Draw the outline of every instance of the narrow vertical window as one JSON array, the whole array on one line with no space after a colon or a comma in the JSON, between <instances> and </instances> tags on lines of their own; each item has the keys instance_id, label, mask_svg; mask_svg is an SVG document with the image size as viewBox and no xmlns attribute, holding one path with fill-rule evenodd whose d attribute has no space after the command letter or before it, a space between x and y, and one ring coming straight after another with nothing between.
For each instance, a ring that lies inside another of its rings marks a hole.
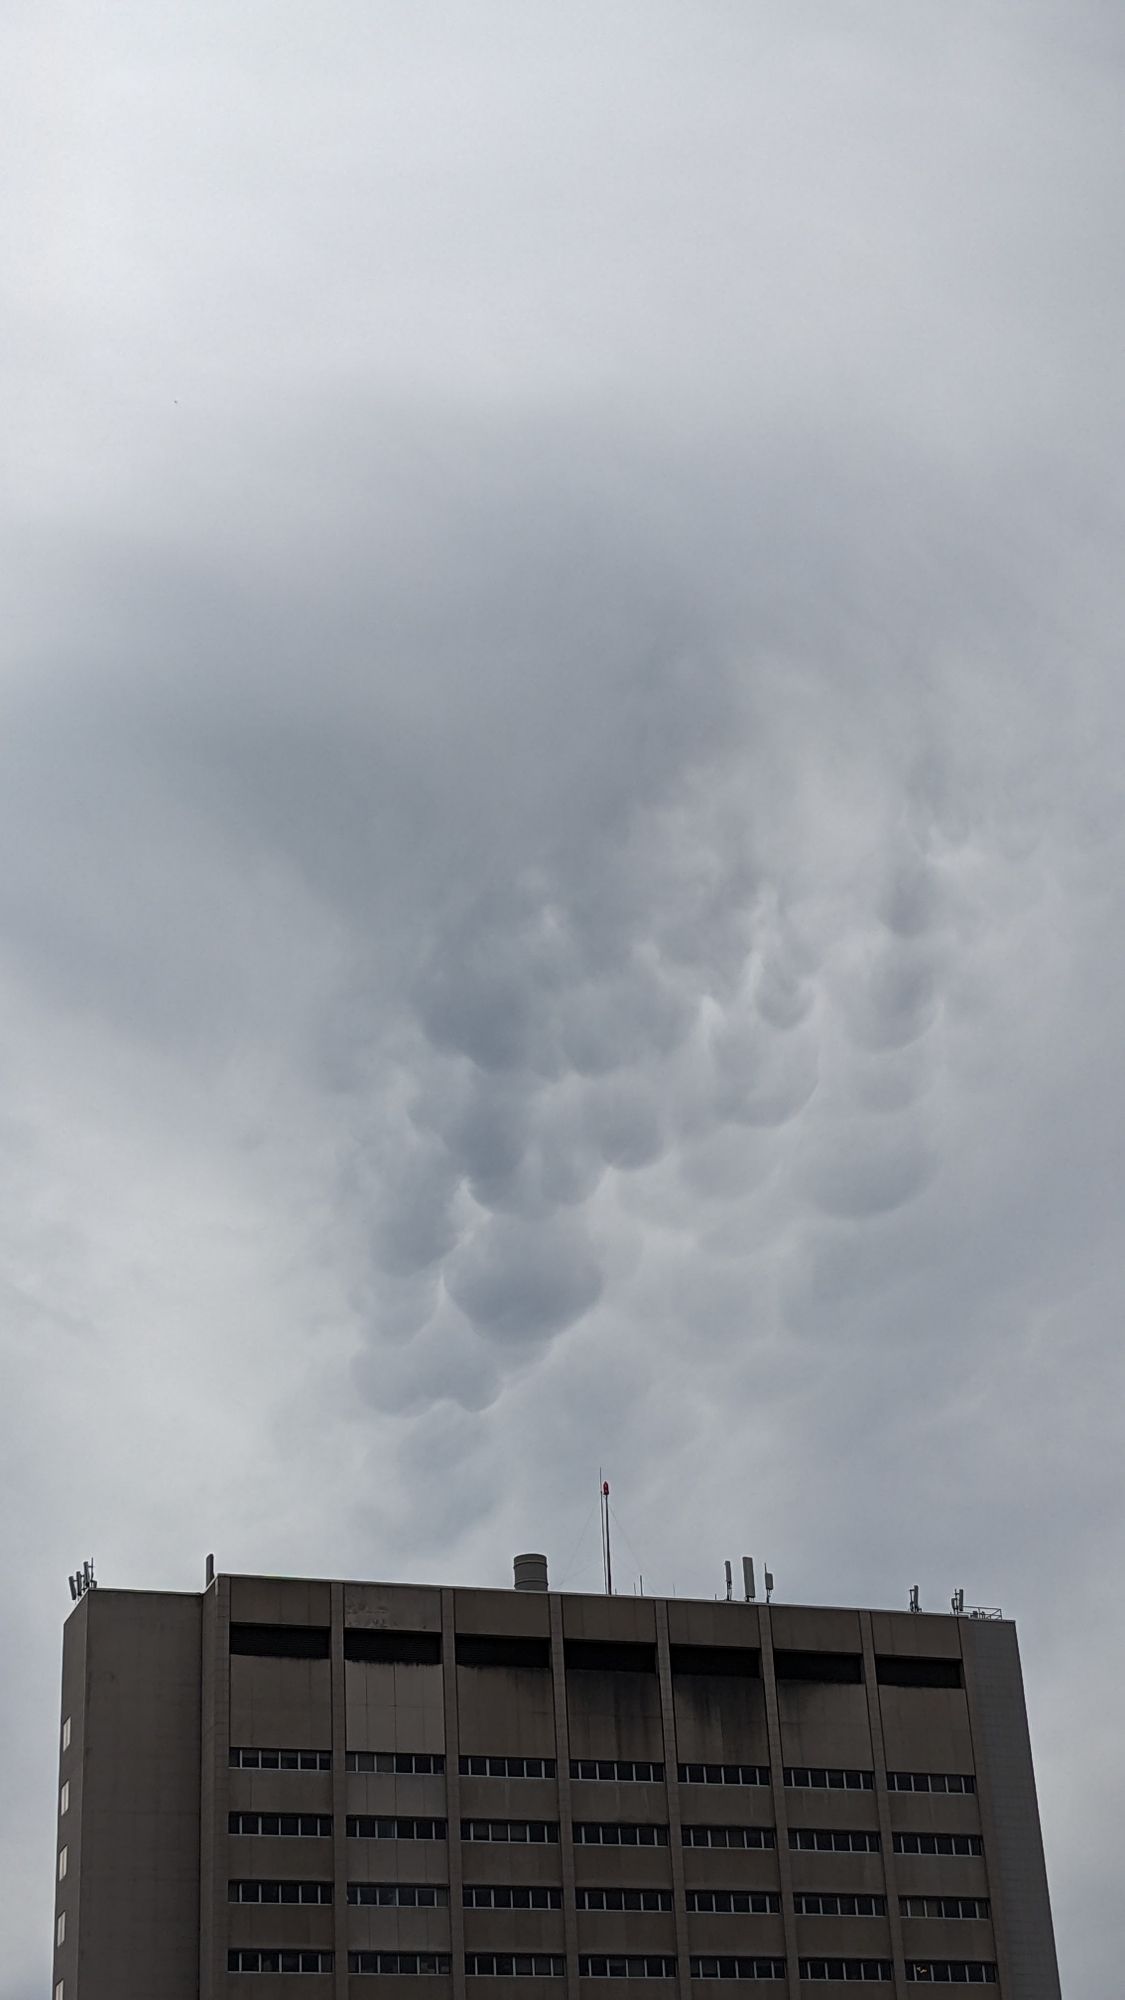
<instances>
[{"instance_id":1,"label":"narrow vertical window","mask_svg":"<svg viewBox=\"0 0 1125 2000\"><path fill-rule=\"evenodd\" d=\"M72 1724L71 1717L65 1717L62 1727L62 1750L65 1751L69 1748L71 1740L71 1732Z\"/></svg>"},{"instance_id":2,"label":"narrow vertical window","mask_svg":"<svg viewBox=\"0 0 1125 2000\"><path fill-rule=\"evenodd\" d=\"M59 1806L60 1816L66 1813L69 1807L69 1800L70 1786L68 1780L62 1785L60 1793L60 1804Z\"/></svg>"},{"instance_id":3,"label":"narrow vertical window","mask_svg":"<svg viewBox=\"0 0 1125 2000\"><path fill-rule=\"evenodd\" d=\"M66 1877L68 1862L68 1848L64 1846L60 1849L58 1861L58 1878L60 1882Z\"/></svg>"},{"instance_id":4,"label":"narrow vertical window","mask_svg":"<svg viewBox=\"0 0 1125 2000\"><path fill-rule=\"evenodd\" d=\"M66 1912L62 1911L58 1917L56 1927L56 1946L61 1947L65 1940L66 1930Z\"/></svg>"}]
</instances>

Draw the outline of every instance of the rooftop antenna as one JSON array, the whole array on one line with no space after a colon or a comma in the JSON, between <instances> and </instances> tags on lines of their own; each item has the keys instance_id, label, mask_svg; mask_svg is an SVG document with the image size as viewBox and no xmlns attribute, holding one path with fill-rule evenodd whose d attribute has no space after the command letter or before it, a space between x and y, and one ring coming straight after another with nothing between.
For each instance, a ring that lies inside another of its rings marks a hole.
<instances>
[{"instance_id":1,"label":"rooftop antenna","mask_svg":"<svg viewBox=\"0 0 1125 2000\"><path fill-rule=\"evenodd\" d=\"M68 1578L72 1602L78 1602L88 1591L97 1588L93 1559L88 1559L83 1563L82 1568Z\"/></svg>"},{"instance_id":2,"label":"rooftop antenna","mask_svg":"<svg viewBox=\"0 0 1125 2000\"><path fill-rule=\"evenodd\" d=\"M724 1562L725 1580L725 1596L728 1603L732 1601L732 1566L729 1559Z\"/></svg>"},{"instance_id":3,"label":"rooftop antenna","mask_svg":"<svg viewBox=\"0 0 1125 2000\"><path fill-rule=\"evenodd\" d=\"M909 1598L909 1608L912 1614L920 1611L920 1586L916 1584L910 1587Z\"/></svg>"},{"instance_id":4,"label":"rooftop antenna","mask_svg":"<svg viewBox=\"0 0 1125 2000\"><path fill-rule=\"evenodd\" d=\"M768 1568L764 1568L764 1583L767 1605L771 1603L774 1587L774 1577L772 1572Z\"/></svg>"},{"instance_id":5,"label":"rooftop antenna","mask_svg":"<svg viewBox=\"0 0 1125 2000\"><path fill-rule=\"evenodd\" d=\"M750 1556L743 1556L742 1561L744 1592L744 1601L749 1602L755 1599L756 1593L754 1566L754 1559Z\"/></svg>"},{"instance_id":6,"label":"rooftop antenna","mask_svg":"<svg viewBox=\"0 0 1125 2000\"><path fill-rule=\"evenodd\" d=\"M602 1477L601 1482L601 1513L604 1583L605 1593L608 1597L613 1594L610 1530L610 1483Z\"/></svg>"},{"instance_id":7,"label":"rooftop antenna","mask_svg":"<svg viewBox=\"0 0 1125 2000\"><path fill-rule=\"evenodd\" d=\"M964 1600L964 1588L958 1588L954 1593L951 1599L951 1608L954 1616L963 1616L965 1607Z\"/></svg>"}]
</instances>

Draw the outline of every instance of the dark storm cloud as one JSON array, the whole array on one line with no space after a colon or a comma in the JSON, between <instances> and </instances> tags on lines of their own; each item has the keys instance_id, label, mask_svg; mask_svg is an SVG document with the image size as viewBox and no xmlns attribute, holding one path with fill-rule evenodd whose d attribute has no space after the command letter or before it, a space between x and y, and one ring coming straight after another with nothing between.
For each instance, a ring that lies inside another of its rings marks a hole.
<instances>
[{"instance_id":1,"label":"dark storm cloud","mask_svg":"<svg viewBox=\"0 0 1125 2000\"><path fill-rule=\"evenodd\" d=\"M56 1584L91 1546L114 1581L195 1588L201 1548L234 1565L502 1580L509 1546L549 1546L557 1580L595 1582L594 1471L610 1466L629 1564L653 1587L715 1588L719 1532L766 1542L793 1595L885 1601L920 1573L933 1602L958 1582L1021 1613L1067 1982L1110 2000L1121 1950L1097 1860L1113 1847L1112 1746L1070 1718L1110 1711L1119 1622L1098 1581L1119 1563L1122 811L1120 790L1121 22L1109 7L987 4L960 18L876 4L857 10L486 5L248 6L13 12L6 69L25 83L3 132L11 225L0 757L5 1503L19 1557L6 1652L5 2000L24 2000L45 1978ZM1085 1658L1068 1655L1042 1583L1065 1565Z\"/></svg>"}]
</instances>

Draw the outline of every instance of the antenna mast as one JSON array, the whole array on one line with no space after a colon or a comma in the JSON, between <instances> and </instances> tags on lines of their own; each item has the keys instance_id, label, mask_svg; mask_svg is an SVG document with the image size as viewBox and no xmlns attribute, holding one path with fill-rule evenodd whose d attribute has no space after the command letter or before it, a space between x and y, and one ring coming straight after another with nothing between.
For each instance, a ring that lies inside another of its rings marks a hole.
<instances>
[{"instance_id":1,"label":"antenna mast","mask_svg":"<svg viewBox=\"0 0 1125 2000\"><path fill-rule=\"evenodd\" d=\"M609 1482L602 1477L600 1495L603 1561L603 1572L605 1593L608 1597L613 1594L611 1547L610 1535Z\"/></svg>"}]
</instances>

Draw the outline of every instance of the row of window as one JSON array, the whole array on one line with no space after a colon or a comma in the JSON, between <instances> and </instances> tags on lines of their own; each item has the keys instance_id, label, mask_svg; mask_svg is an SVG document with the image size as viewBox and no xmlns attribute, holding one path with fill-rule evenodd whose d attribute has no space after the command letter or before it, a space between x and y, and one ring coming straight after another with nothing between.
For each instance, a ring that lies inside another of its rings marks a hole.
<instances>
[{"instance_id":1,"label":"row of window","mask_svg":"<svg viewBox=\"0 0 1125 2000\"><path fill-rule=\"evenodd\" d=\"M229 1973L332 1973L335 1954L326 1950L240 1947L228 1950L227 1969ZM348 1953L348 1973L387 1976L449 1976L451 1968L450 1953L359 1950ZM469 1953L464 1957L467 1976L564 1978L567 1961L562 1954ZM580 1978L673 1979L678 1968L674 1955L628 1955L620 1956L581 1955L577 1964ZM800 1979L815 1982L892 1983L893 1965L885 1959L802 1958L797 1962ZM739 1980L784 1980L785 1958L702 1955L690 1958L691 1977ZM906 1980L918 1983L995 1984L998 1978L994 1962L925 1960L906 1962Z\"/></svg>"},{"instance_id":2,"label":"row of window","mask_svg":"<svg viewBox=\"0 0 1125 2000\"><path fill-rule=\"evenodd\" d=\"M443 1775L445 1770L445 1756L441 1753L398 1751L391 1752L347 1751L345 1755L345 1770L354 1773L378 1773L402 1775ZM465 1760L461 1760L463 1770Z\"/></svg>"},{"instance_id":3,"label":"row of window","mask_svg":"<svg viewBox=\"0 0 1125 2000\"><path fill-rule=\"evenodd\" d=\"M345 1768L348 1772L405 1775L443 1775L446 1766L442 1753L399 1751L346 1751ZM554 1780L558 1771L554 1758L498 1755L462 1755L458 1761L461 1775ZM666 1766L655 1760L570 1759L570 1778L586 1781L663 1783ZM231 1768L329 1771L332 1764L331 1751L263 1749L232 1746L229 1755ZM771 1777L768 1765L680 1763L676 1769L680 1782L713 1785L768 1786ZM827 1767L784 1767L784 1784L789 1787L809 1789L874 1790L874 1773L868 1770ZM973 1794L977 1788L974 1776L966 1774L887 1771L887 1789L902 1792Z\"/></svg>"},{"instance_id":4,"label":"row of window","mask_svg":"<svg viewBox=\"0 0 1125 2000\"><path fill-rule=\"evenodd\" d=\"M231 1834L271 1837L325 1837L332 1834L332 1815L243 1812L231 1812L227 1827ZM348 1838L438 1840L447 1839L447 1820L429 1817L347 1815L346 1832ZM467 1842L558 1844L558 1822L462 1820L461 1839ZM667 1846L668 1826L649 1823L576 1823L572 1829L575 1845L622 1846ZM796 1851L877 1853L882 1847L879 1833L862 1829L789 1828L788 1846ZM766 1826L726 1826L684 1825L681 1830L683 1846L714 1848L773 1848L777 1842L774 1828ZM966 1833L895 1832L892 1839L895 1854L973 1856L983 1854L982 1836Z\"/></svg>"},{"instance_id":5,"label":"row of window","mask_svg":"<svg viewBox=\"0 0 1125 2000\"><path fill-rule=\"evenodd\" d=\"M816 1767L784 1767L784 1782L786 1786L808 1789L869 1790L874 1790L874 1773L868 1770Z\"/></svg>"},{"instance_id":6,"label":"row of window","mask_svg":"<svg viewBox=\"0 0 1125 2000\"><path fill-rule=\"evenodd\" d=\"M334 1952L311 1949L287 1949L233 1948L227 1952L227 1971L234 1973L310 1973L332 1972L334 1965Z\"/></svg>"},{"instance_id":7,"label":"row of window","mask_svg":"<svg viewBox=\"0 0 1125 2000\"><path fill-rule=\"evenodd\" d=\"M235 1903L252 1904L331 1904L333 1900L333 1883L326 1881L310 1881L266 1879L244 1879L228 1881L228 1900Z\"/></svg>"},{"instance_id":8,"label":"row of window","mask_svg":"<svg viewBox=\"0 0 1125 2000\"><path fill-rule=\"evenodd\" d=\"M880 1959L822 1958L799 1959L799 1975L803 1980L820 1981L872 1983L893 1981L893 1966L891 1961Z\"/></svg>"},{"instance_id":9,"label":"row of window","mask_svg":"<svg viewBox=\"0 0 1125 2000\"><path fill-rule=\"evenodd\" d=\"M348 1969L350 1973L381 1974L385 1976L437 1975L448 1976L451 1969L451 1959L449 1953L378 1951L354 1951L348 1953Z\"/></svg>"},{"instance_id":10,"label":"row of window","mask_svg":"<svg viewBox=\"0 0 1125 2000\"><path fill-rule=\"evenodd\" d=\"M987 1920L991 1913L991 1902L987 1897L908 1896L900 1898L900 1910L903 1917L954 1920Z\"/></svg>"},{"instance_id":11,"label":"row of window","mask_svg":"<svg viewBox=\"0 0 1125 2000\"><path fill-rule=\"evenodd\" d=\"M231 1902L258 1904L332 1904L334 1886L328 1881L230 1880L227 1893ZM561 1910L562 1888L546 1885L465 1885L462 1894L465 1908ZM349 1905L388 1907L447 1907L450 1896L446 1885L349 1882L346 1889ZM581 1887L575 1890L575 1908L590 1911L671 1912L673 1905L671 1890L661 1888ZM778 1915L781 1907L779 1894L765 1890L687 1890L686 1907L690 1913ZM797 1891L792 1898L796 1914L808 1916L881 1917L886 1914L886 1897L871 1893ZM988 1897L903 1896L899 1900L903 1917L951 1920L987 1920L991 1914Z\"/></svg>"},{"instance_id":12,"label":"row of window","mask_svg":"<svg viewBox=\"0 0 1125 2000\"><path fill-rule=\"evenodd\" d=\"M798 1891L794 1893L793 1900L795 1914L839 1917L880 1917L886 1915L886 1899L882 1894Z\"/></svg>"},{"instance_id":13,"label":"row of window","mask_svg":"<svg viewBox=\"0 0 1125 2000\"><path fill-rule=\"evenodd\" d=\"M508 1909L562 1909L562 1888L551 1886L465 1885L462 1892L463 1905L467 1908Z\"/></svg>"},{"instance_id":14,"label":"row of window","mask_svg":"<svg viewBox=\"0 0 1125 2000\"><path fill-rule=\"evenodd\" d=\"M963 1794L976 1794L976 1778L968 1774L951 1774L887 1771L887 1789L903 1792Z\"/></svg>"},{"instance_id":15,"label":"row of window","mask_svg":"<svg viewBox=\"0 0 1125 2000\"><path fill-rule=\"evenodd\" d=\"M893 1966L888 1960L825 1958L799 1960L799 1975L803 1980L841 1982L893 1982ZM993 1962L973 1961L907 1960L905 1967L906 1981L918 1983L997 1984L997 1969Z\"/></svg>"},{"instance_id":16,"label":"row of window","mask_svg":"<svg viewBox=\"0 0 1125 2000\"><path fill-rule=\"evenodd\" d=\"M332 1753L327 1750L306 1750L231 1746L229 1753L230 1768L297 1771L330 1771L332 1767Z\"/></svg>"},{"instance_id":17,"label":"row of window","mask_svg":"<svg viewBox=\"0 0 1125 2000\"><path fill-rule=\"evenodd\" d=\"M747 1980L779 1980L785 1977L785 1958L765 1957L734 1957L707 1955L690 1959L692 1977Z\"/></svg>"},{"instance_id":18,"label":"row of window","mask_svg":"<svg viewBox=\"0 0 1125 2000\"><path fill-rule=\"evenodd\" d=\"M469 1976L565 1977L566 1963L563 1954L512 1954L466 1953L465 1958L465 1971Z\"/></svg>"},{"instance_id":19,"label":"row of window","mask_svg":"<svg viewBox=\"0 0 1125 2000\"><path fill-rule=\"evenodd\" d=\"M459 1759L459 1770L462 1775L499 1777L514 1779L555 1779L557 1768L555 1759L544 1757L493 1755L462 1755Z\"/></svg>"},{"instance_id":20,"label":"row of window","mask_svg":"<svg viewBox=\"0 0 1125 2000\"><path fill-rule=\"evenodd\" d=\"M770 1774L768 1765L693 1763L678 1764L678 1777L681 1782L712 1785L764 1786L769 1784Z\"/></svg>"},{"instance_id":21,"label":"row of window","mask_svg":"<svg viewBox=\"0 0 1125 2000\"><path fill-rule=\"evenodd\" d=\"M925 1960L906 1962L907 1981L958 1984L979 1983L997 1984L997 1968L994 1962Z\"/></svg>"},{"instance_id":22,"label":"row of window","mask_svg":"<svg viewBox=\"0 0 1125 2000\"><path fill-rule=\"evenodd\" d=\"M875 1831L850 1829L789 1828L788 1843L791 1849L799 1851L832 1852L856 1852L875 1853L881 1850L881 1836Z\"/></svg>"},{"instance_id":23,"label":"row of window","mask_svg":"<svg viewBox=\"0 0 1125 2000\"><path fill-rule=\"evenodd\" d=\"M713 1848L773 1848L777 1842L773 1827L685 1825L681 1829L683 1846Z\"/></svg>"},{"instance_id":24,"label":"row of window","mask_svg":"<svg viewBox=\"0 0 1125 2000\"><path fill-rule=\"evenodd\" d=\"M665 1776L665 1767L662 1762L613 1759L579 1759L570 1760L570 1775L572 1779L622 1782L663 1783Z\"/></svg>"}]
</instances>

